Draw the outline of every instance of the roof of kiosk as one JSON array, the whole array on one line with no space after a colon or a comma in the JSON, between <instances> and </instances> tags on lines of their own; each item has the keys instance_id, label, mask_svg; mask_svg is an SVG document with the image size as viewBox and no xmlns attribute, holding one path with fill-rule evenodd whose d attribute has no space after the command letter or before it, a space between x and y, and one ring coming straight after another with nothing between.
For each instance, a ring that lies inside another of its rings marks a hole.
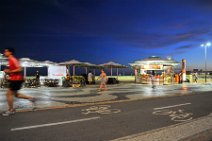
<instances>
[{"instance_id":1,"label":"roof of kiosk","mask_svg":"<svg viewBox=\"0 0 212 141\"><path fill-rule=\"evenodd\" d=\"M146 58L142 60L135 61L134 63L130 63L131 66L135 66L146 65L162 65L166 66L164 65L170 66L168 65L173 66L175 66L180 64L180 63L174 60L169 57L165 59L163 59L159 57L155 56L151 56L151 57Z\"/></svg>"}]
</instances>

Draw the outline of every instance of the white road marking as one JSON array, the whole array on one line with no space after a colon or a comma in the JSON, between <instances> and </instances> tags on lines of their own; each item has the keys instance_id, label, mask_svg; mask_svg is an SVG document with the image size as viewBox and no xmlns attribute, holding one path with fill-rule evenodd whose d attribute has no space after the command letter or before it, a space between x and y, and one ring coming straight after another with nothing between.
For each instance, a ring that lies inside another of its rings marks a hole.
<instances>
[{"instance_id":1,"label":"white road marking","mask_svg":"<svg viewBox=\"0 0 212 141\"><path fill-rule=\"evenodd\" d=\"M158 110L171 108L176 107L187 105L190 105L192 103L183 103L185 104L181 104L169 106L164 107L154 108L154 110Z\"/></svg>"},{"instance_id":2,"label":"white road marking","mask_svg":"<svg viewBox=\"0 0 212 141\"><path fill-rule=\"evenodd\" d=\"M84 113L85 115L94 113L101 114L108 114L119 113L122 111L119 109L109 109L112 107L109 105L99 105L95 106L92 106L87 109L83 109L81 110L83 115Z\"/></svg>"},{"instance_id":3,"label":"white road marking","mask_svg":"<svg viewBox=\"0 0 212 141\"><path fill-rule=\"evenodd\" d=\"M37 125L22 127L16 128L12 128L11 131L13 131L26 130L31 129L38 128L52 126L66 124L70 123L74 123L79 122L93 120L101 118L99 117L90 117L92 118L87 118L74 120L68 121L59 122L46 124Z\"/></svg>"}]
</instances>

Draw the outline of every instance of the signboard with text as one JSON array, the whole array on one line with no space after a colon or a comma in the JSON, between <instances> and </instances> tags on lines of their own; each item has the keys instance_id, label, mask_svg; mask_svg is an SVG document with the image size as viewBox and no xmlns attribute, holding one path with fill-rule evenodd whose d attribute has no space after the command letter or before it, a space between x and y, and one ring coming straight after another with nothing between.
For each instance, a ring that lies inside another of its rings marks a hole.
<instances>
[{"instance_id":1,"label":"signboard with text","mask_svg":"<svg viewBox=\"0 0 212 141\"><path fill-rule=\"evenodd\" d=\"M150 70L163 70L163 65L143 65L142 64L141 69Z\"/></svg>"},{"instance_id":2,"label":"signboard with text","mask_svg":"<svg viewBox=\"0 0 212 141\"><path fill-rule=\"evenodd\" d=\"M63 77L66 76L66 67L64 66L49 66L48 71L48 76L49 78L53 78L58 79Z\"/></svg>"},{"instance_id":3,"label":"signboard with text","mask_svg":"<svg viewBox=\"0 0 212 141\"><path fill-rule=\"evenodd\" d=\"M58 79L59 81L59 85L62 85L62 77L65 77L66 75L66 67L64 66L49 66L48 69L48 78L54 79Z\"/></svg>"}]
</instances>

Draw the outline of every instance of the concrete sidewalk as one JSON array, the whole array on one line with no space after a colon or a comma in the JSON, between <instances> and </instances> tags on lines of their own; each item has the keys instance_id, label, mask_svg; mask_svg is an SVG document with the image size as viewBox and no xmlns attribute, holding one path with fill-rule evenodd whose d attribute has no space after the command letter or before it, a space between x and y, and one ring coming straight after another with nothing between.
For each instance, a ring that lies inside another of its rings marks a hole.
<instances>
[{"instance_id":1,"label":"concrete sidewalk","mask_svg":"<svg viewBox=\"0 0 212 141\"><path fill-rule=\"evenodd\" d=\"M196 119L191 121L178 124L162 128L149 131L142 133L137 134L113 140L111 141L211 141L212 139L212 114L210 114L210 115Z\"/></svg>"}]
</instances>

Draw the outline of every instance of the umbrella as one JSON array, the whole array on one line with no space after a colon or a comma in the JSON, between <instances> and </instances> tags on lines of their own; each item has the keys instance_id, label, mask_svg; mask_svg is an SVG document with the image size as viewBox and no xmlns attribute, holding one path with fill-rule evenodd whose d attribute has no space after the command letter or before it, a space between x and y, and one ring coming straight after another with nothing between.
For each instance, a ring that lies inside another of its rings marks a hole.
<instances>
[{"instance_id":1,"label":"umbrella","mask_svg":"<svg viewBox=\"0 0 212 141\"><path fill-rule=\"evenodd\" d=\"M95 76L95 68L99 68L99 66L98 65L87 62L85 62L84 61L83 66L85 66L86 70L86 75L88 73L87 70L88 66L90 68L93 68L94 70L94 74Z\"/></svg>"},{"instance_id":2,"label":"umbrella","mask_svg":"<svg viewBox=\"0 0 212 141\"><path fill-rule=\"evenodd\" d=\"M69 69L67 70L70 70L70 67L72 64L73 68L73 75L75 75L75 66L80 66L84 65L84 63L77 60L73 60L75 59L72 60L59 63L59 65L66 65L68 67L69 65ZM70 74L70 72L68 71L67 72Z\"/></svg>"},{"instance_id":3,"label":"umbrella","mask_svg":"<svg viewBox=\"0 0 212 141\"><path fill-rule=\"evenodd\" d=\"M109 67L111 70L111 77L112 75L112 68L117 68L117 77L118 75L118 68L127 68L127 66L119 64L120 63L116 63L111 61L103 64L101 64L98 66Z\"/></svg>"}]
</instances>

